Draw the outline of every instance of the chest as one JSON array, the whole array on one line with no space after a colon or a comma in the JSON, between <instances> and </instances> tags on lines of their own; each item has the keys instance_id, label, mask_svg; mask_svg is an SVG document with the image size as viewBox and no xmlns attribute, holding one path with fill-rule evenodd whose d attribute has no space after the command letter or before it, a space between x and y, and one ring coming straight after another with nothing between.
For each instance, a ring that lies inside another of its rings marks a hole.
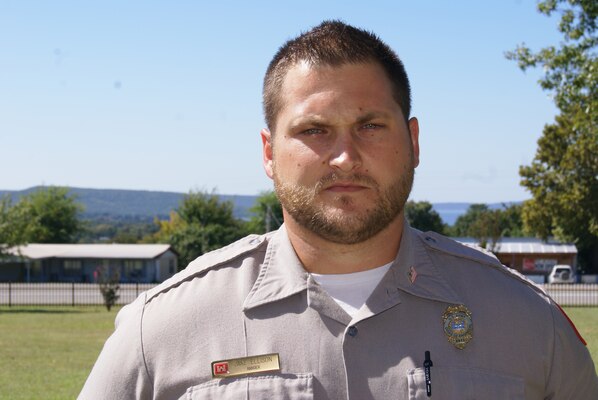
<instances>
[{"instance_id":1,"label":"chest","mask_svg":"<svg viewBox=\"0 0 598 400\"><path fill-rule=\"evenodd\" d=\"M484 393L484 399L523 399L543 386L541 358L522 360L523 344L508 338L513 326L504 326L497 316L484 315L482 310L475 310L472 317L473 327L472 337L461 350L449 340L442 317L449 305L403 295L401 302L381 313L354 323L342 322L310 302L304 293L246 312L232 308L209 318L202 315L189 315L184 318L188 323L174 323L162 328L161 340L177 340L177 346L171 346L168 354L148 353L148 365L154 376L156 393L187 394L188 398L368 399L427 399L426 380L424 365L426 351L430 352L433 365L429 370L435 399L473 399ZM230 378L216 379L212 377L212 361L276 354L279 358L280 371ZM161 348L148 342L146 348ZM151 341L154 335L148 335L147 341Z\"/></svg>"}]
</instances>

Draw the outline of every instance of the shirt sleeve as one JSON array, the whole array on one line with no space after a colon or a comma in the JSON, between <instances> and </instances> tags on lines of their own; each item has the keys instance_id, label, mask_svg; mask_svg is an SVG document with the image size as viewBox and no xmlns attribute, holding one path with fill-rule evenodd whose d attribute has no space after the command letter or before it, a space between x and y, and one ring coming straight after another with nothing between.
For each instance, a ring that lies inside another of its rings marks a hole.
<instances>
[{"instance_id":1,"label":"shirt sleeve","mask_svg":"<svg viewBox=\"0 0 598 400\"><path fill-rule=\"evenodd\" d=\"M575 327L562 310L558 306L553 304L552 311L554 322L554 340L552 366L548 383L546 399L598 399L598 378L596 374L594 363L584 342Z\"/></svg>"},{"instance_id":2,"label":"shirt sleeve","mask_svg":"<svg viewBox=\"0 0 598 400\"><path fill-rule=\"evenodd\" d=\"M144 292L132 303L122 308L116 318L114 333L107 340L78 398L79 400L112 399L152 399L152 386L145 362L141 338L141 325L146 296Z\"/></svg>"}]
</instances>

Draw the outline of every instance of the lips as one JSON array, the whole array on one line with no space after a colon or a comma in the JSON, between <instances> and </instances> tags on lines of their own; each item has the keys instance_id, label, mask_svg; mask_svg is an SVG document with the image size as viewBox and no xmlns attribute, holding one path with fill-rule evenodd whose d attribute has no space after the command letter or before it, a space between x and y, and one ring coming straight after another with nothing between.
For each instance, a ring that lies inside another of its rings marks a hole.
<instances>
[{"instance_id":1,"label":"lips","mask_svg":"<svg viewBox=\"0 0 598 400\"><path fill-rule=\"evenodd\" d=\"M335 183L333 184L328 186L323 189L327 191L338 192L354 192L366 189L368 189L368 187L361 185L353 183Z\"/></svg>"},{"instance_id":2,"label":"lips","mask_svg":"<svg viewBox=\"0 0 598 400\"><path fill-rule=\"evenodd\" d=\"M333 173L322 178L318 183L316 189L318 192L323 191L350 193L377 187L377 184L374 179L368 176L360 174L349 176L351 177L342 177L335 173Z\"/></svg>"}]
</instances>

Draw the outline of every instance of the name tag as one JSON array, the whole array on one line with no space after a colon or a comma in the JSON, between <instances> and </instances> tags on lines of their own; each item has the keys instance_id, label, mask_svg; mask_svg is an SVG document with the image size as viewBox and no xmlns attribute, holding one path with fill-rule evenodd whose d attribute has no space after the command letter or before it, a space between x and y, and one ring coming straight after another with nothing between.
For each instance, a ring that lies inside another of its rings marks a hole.
<instances>
[{"instance_id":1,"label":"name tag","mask_svg":"<svg viewBox=\"0 0 598 400\"><path fill-rule=\"evenodd\" d=\"M279 355L276 353L268 354L225 360L215 361L211 363L212 369L212 376L215 378L219 378L234 377L244 375L267 372L280 371Z\"/></svg>"}]
</instances>

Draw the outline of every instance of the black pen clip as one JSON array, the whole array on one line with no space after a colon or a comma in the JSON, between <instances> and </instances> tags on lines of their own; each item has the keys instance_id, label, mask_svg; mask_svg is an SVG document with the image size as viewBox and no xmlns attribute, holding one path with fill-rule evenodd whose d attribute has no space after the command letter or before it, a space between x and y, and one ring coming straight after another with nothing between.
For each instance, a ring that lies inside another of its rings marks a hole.
<instances>
[{"instance_id":1,"label":"black pen clip","mask_svg":"<svg viewBox=\"0 0 598 400\"><path fill-rule=\"evenodd\" d=\"M425 351L425 359L423 364L425 376L426 391L427 397L431 397L432 393L431 386L431 371L430 369L433 365L433 363L430 356L430 351Z\"/></svg>"}]
</instances>

